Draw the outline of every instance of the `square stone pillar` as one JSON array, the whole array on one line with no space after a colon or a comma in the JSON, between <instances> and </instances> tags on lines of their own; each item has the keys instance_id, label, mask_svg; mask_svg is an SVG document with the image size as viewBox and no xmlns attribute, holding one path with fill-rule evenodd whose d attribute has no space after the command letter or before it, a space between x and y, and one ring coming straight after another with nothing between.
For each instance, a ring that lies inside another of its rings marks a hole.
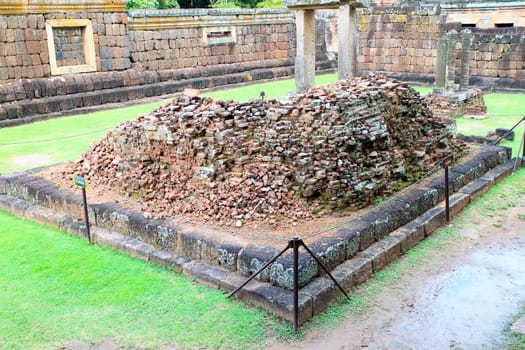
<instances>
[{"instance_id":1,"label":"square stone pillar","mask_svg":"<svg viewBox=\"0 0 525 350\"><path fill-rule=\"evenodd\" d=\"M441 93L445 90L448 73L448 42L446 36L438 39L437 49L436 70L435 88Z\"/></svg>"},{"instance_id":2,"label":"square stone pillar","mask_svg":"<svg viewBox=\"0 0 525 350\"><path fill-rule=\"evenodd\" d=\"M341 80L355 78L357 71L357 51L358 33L356 9L347 3L339 7L338 24L338 39L339 43L338 52L338 79Z\"/></svg>"},{"instance_id":3,"label":"square stone pillar","mask_svg":"<svg viewBox=\"0 0 525 350\"><path fill-rule=\"evenodd\" d=\"M447 33L448 48L447 79L446 85L448 89L454 90L455 86L456 70L457 44L458 38L458 34L456 30L452 30Z\"/></svg>"},{"instance_id":4,"label":"square stone pillar","mask_svg":"<svg viewBox=\"0 0 525 350\"><path fill-rule=\"evenodd\" d=\"M295 70L296 88L297 92L302 92L314 86L315 84L315 11L312 9L300 9L296 11L296 31L297 39Z\"/></svg>"},{"instance_id":5,"label":"square stone pillar","mask_svg":"<svg viewBox=\"0 0 525 350\"><path fill-rule=\"evenodd\" d=\"M465 30L461 32L461 67L460 88L465 89L469 87L470 71L470 50L472 42L472 34L469 30Z\"/></svg>"}]
</instances>

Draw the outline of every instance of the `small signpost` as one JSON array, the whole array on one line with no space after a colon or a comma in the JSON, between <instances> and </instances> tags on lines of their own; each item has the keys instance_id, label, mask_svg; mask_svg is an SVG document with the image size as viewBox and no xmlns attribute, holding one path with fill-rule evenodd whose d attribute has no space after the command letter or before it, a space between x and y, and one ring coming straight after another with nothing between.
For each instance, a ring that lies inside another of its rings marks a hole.
<instances>
[{"instance_id":1,"label":"small signpost","mask_svg":"<svg viewBox=\"0 0 525 350\"><path fill-rule=\"evenodd\" d=\"M87 237L89 244L91 244L91 238L88 211L86 192L86 188L88 184L87 180L85 178L77 176L74 176L73 179L74 184L79 187L82 188L82 192L84 211L86 227L86 231Z\"/></svg>"},{"instance_id":2,"label":"small signpost","mask_svg":"<svg viewBox=\"0 0 525 350\"><path fill-rule=\"evenodd\" d=\"M442 165L445 171L445 224L448 225L450 224L450 215L449 194L449 164L450 166L453 160L453 156L451 154L445 153L444 156L443 163Z\"/></svg>"}]
</instances>

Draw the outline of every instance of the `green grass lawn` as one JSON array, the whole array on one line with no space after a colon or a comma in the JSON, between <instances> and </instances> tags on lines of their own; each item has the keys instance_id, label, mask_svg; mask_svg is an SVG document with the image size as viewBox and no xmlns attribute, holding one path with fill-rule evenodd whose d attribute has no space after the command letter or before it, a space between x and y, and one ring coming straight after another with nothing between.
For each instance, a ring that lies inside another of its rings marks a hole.
<instances>
[{"instance_id":1,"label":"green grass lawn","mask_svg":"<svg viewBox=\"0 0 525 350\"><path fill-rule=\"evenodd\" d=\"M441 229L371 278L368 282L351 293L351 300L342 299L329 307L327 311L307 323L297 335L293 335L289 326L262 312L226 298L222 292L209 289L194 283L189 279L103 247L88 244L82 239L41 225L18 219L0 210L0 304L0 349L59 349L73 341L81 341L91 344L110 338L120 346L138 348L158 348L165 344L171 344L177 348L244 349L260 348L276 339L301 340L305 332L337 325L349 315L362 315L375 301L382 290L393 288L401 275L424 264L426 260L457 239L459 229L468 226L470 213L492 213L496 218L505 215L505 209L523 202L525 190L521 185L525 179L525 169L519 169L514 176L508 177L472 204L453 221L453 225ZM512 339L513 344L523 346L523 339Z\"/></svg>"},{"instance_id":2,"label":"green grass lawn","mask_svg":"<svg viewBox=\"0 0 525 350\"><path fill-rule=\"evenodd\" d=\"M124 121L134 119L142 114L150 112L154 108L164 103L158 102L117 109L107 110L75 116L65 117L33 123L15 127L0 128L0 173L7 173L76 159L89 148L91 143L101 138L112 128Z\"/></svg>"},{"instance_id":3,"label":"green grass lawn","mask_svg":"<svg viewBox=\"0 0 525 350\"><path fill-rule=\"evenodd\" d=\"M0 349L56 349L74 340L98 343L108 337L123 346L157 348L164 344L174 343L185 348L215 348L248 349L260 347L265 341L268 331L275 329L286 332L289 328L265 313L226 298L222 292L210 289L194 283L190 279L132 258L103 247L94 245L90 246L83 240L48 227L18 219L0 210Z\"/></svg>"},{"instance_id":4,"label":"green grass lawn","mask_svg":"<svg viewBox=\"0 0 525 350\"><path fill-rule=\"evenodd\" d=\"M488 111L488 118L481 120L458 118L457 120L458 132L467 135L485 136L490 131L500 128L505 128L509 129L517 123L525 114L525 94L511 94L493 93L484 96ZM501 145L513 148L513 156L517 155L519 144L522 139L525 127L525 123L523 123L515 129L515 141L503 141Z\"/></svg>"}]
</instances>

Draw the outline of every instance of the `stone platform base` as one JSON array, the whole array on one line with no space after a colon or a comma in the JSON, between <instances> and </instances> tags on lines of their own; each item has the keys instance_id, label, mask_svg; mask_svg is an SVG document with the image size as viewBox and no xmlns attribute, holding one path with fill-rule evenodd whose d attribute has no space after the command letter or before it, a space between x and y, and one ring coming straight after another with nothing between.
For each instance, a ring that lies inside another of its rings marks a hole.
<instances>
[{"instance_id":1,"label":"stone platform base","mask_svg":"<svg viewBox=\"0 0 525 350\"><path fill-rule=\"evenodd\" d=\"M113 203L89 204L89 213L92 224L92 238L96 243L107 245L136 257L194 277L203 284L230 292L246 280L249 275L286 247L286 241L280 249L240 243L236 241L218 240L208 233L188 230L163 220L147 220L142 214ZM362 215L347 222L332 235L305 239L305 243L330 269L334 276L345 289L362 282L432 233L445 222L444 181L442 171L417 186L407 188L378 206L373 207ZM45 179L25 173L0 175L0 208L22 217L85 237L85 225L82 221L81 197L69 191L61 190ZM485 192L494 184L511 172L515 162L508 161L510 154L508 148L485 146L474 157L450 168L449 182L451 215L456 215L470 202ZM240 299L261 307L289 321L293 321L293 300L290 288L292 271L290 257L286 255L271 266L267 275L250 283L237 294ZM300 250L300 265L299 320L300 324L323 311L340 292L333 283L304 251Z\"/></svg>"}]
</instances>

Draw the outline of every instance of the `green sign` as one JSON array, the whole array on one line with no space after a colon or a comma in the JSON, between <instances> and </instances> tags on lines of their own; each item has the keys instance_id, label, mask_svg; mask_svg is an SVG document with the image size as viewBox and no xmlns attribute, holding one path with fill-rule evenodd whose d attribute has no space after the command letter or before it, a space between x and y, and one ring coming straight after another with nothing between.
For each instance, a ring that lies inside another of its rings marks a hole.
<instances>
[{"instance_id":1,"label":"green sign","mask_svg":"<svg viewBox=\"0 0 525 350\"><path fill-rule=\"evenodd\" d=\"M79 186L80 187L85 189L87 187L88 183L86 179L82 177L75 176L73 179L75 185Z\"/></svg>"}]
</instances>

